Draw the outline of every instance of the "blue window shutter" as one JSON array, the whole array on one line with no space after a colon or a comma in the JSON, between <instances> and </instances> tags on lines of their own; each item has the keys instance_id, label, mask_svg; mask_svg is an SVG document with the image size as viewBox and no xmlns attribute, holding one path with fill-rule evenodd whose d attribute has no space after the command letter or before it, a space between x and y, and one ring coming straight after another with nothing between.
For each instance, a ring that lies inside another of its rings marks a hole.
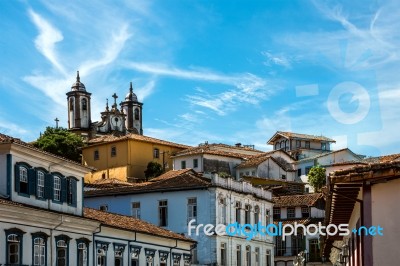
<instances>
[{"instance_id":1,"label":"blue window shutter","mask_svg":"<svg viewBox=\"0 0 400 266\"><path fill-rule=\"evenodd\" d=\"M67 200L67 195L68 183L66 178L61 178L61 194L60 201L62 202L66 202Z\"/></svg>"},{"instance_id":2,"label":"blue window shutter","mask_svg":"<svg viewBox=\"0 0 400 266\"><path fill-rule=\"evenodd\" d=\"M53 182L53 175L49 174L46 174L45 177L45 198L48 199L53 199Z\"/></svg>"},{"instance_id":3,"label":"blue window shutter","mask_svg":"<svg viewBox=\"0 0 400 266\"><path fill-rule=\"evenodd\" d=\"M14 169L15 175L15 190L16 192L20 192L20 176L19 165L16 164Z\"/></svg>"},{"instance_id":4,"label":"blue window shutter","mask_svg":"<svg viewBox=\"0 0 400 266\"><path fill-rule=\"evenodd\" d=\"M29 170L28 168L28 184L29 188L28 190L30 195L35 195L36 191L36 173L35 169L30 168Z\"/></svg>"},{"instance_id":5,"label":"blue window shutter","mask_svg":"<svg viewBox=\"0 0 400 266\"><path fill-rule=\"evenodd\" d=\"M72 183L72 205L76 207L77 205L77 180L73 178L70 179L70 180Z\"/></svg>"}]
</instances>

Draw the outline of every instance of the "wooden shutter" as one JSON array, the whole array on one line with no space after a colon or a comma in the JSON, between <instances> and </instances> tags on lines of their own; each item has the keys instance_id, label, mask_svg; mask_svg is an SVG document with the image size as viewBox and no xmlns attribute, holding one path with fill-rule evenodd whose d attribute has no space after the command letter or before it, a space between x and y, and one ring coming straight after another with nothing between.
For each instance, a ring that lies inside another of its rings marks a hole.
<instances>
[{"instance_id":1,"label":"wooden shutter","mask_svg":"<svg viewBox=\"0 0 400 266\"><path fill-rule=\"evenodd\" d=\"M45 198L48 199L53 199L54 194L53 191L53 183L54 183L53 179L53 175L51 174L45 174L45 191L44 189L45 194Z\"/></svg>"},{"instance_id":2,"label":"wooden shutter","mask_svg":"<svg viewBox=\"0 0 400 266\"><path fill-rule=\"evenodd\" d=\"M67 201L67 197L68 183L66 178L60 178L61 184L61 191L60 200L61 202L65 202Z\"/></svg>"},{"instance_id":3,"label":"wooden shutter","mask_svg":"<svg viewBox=\"0 0 400 266\"><path fill-rule=\"evenodd\" d=\"M36 173L35 169L31 168L29 169L28 170L28 191L30 195L35 195L36 191Z\"/></svg>"},{"instance_id":4,"label":"wooden shutter","mask_svg":"<svg viewBox=\"0 0 400 266\"><path fill-rule=\"evenodd\" d=\"M14 173L15 173L14 177L15 183L14 181L15 185L15 191L19 193L20 191L20 176L19 165L16 164L14 168Z\"/></svg>"}]
</instances>

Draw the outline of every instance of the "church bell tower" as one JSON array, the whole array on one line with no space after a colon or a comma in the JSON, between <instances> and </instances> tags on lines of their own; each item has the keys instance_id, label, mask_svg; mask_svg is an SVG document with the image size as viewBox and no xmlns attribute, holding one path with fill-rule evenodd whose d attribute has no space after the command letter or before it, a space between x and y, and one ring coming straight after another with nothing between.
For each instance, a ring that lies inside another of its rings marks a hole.
<instances>
[{"instance_id":1,"label":"church bell tower","mask_svg":"<svg viewBox=\"0 0 400 266\"><path fill-rule=\"evenodd\" d=\"M137 134L143 135L142 118L142 111L143 103L139 102L136 95L133 91L132 82L130 82L130 85L129 92L126 96L124 101L120 103L121 107L121 108L126 115L125 125L128 132L132 133Z\"/></svg>"}]
</instances>

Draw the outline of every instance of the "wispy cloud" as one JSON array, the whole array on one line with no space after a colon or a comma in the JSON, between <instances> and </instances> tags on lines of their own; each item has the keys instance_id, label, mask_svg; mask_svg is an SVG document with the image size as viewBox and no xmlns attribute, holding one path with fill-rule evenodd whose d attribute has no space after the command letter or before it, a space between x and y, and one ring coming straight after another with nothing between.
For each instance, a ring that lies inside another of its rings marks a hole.
<instances>
[{"instance_id":1,"label":"wispy cloud","mask_svg":"<svg viewBox=\"0 0 400 266\"><path fill-rule=\"evenodd\" d=\"M31 9L28 12L30 17L32 21L39 30L39 34L35 40L35 45L39 52L43 54L53 65L53 66L63 74L65 74L65 70L61 63L60 63L55 50L55 44L63 40L63 36L61 32L41 16Z\"/></svg>"},{"instance_id":2,"label":"wispy cloud","mask_svg":"<svg viewBox=\"0 0 400 266\"><path fill-rule=\"evenodd\" d=\"M265 51L261 53L261 54L266 57L266 61L263 63L268 66L272 66L276 65L281 66L287 69L293 68L292 67L292 60L294 60L294 59L281 53L279 54L274 54L270 51Z\"/></svg>"}]
</instances>

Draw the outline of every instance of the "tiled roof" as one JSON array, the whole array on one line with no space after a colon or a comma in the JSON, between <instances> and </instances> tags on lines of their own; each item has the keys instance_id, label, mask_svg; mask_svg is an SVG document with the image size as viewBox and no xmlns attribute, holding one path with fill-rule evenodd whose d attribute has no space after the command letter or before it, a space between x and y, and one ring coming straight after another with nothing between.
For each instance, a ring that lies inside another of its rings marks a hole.
<instances>
[{"instance_id":1,"label":"tiled roof","mask_svg":"<svg viewBox=\"0 0 400 266\"><path fill-rule=\"evenodd\" d=\"M109 135L105 135L97 137L89 141L89 144L92 145L100 144L104 143L113 142L130 139L145 142L154 143L162 145L171 146L184 149L191 147L191 146L176 143L168 141L162 140L147 136L136 134L126 134L128 135L117 137L118 136Z\"/></svg>"},{"instance_id":2,"label":"tiled roof","mask_svg":"<svg viewBox=\"0 0 400 266\"><path fill-rule=\"evenodd\" d=\"M319 222L323 222L324 219L322 217L321 219L315 218L305 218L303 219L298 219L280 220L274 220L274 224L277 225L278 225L280 221L282 224L283 225L289 224L294 225L295 223L300 224L306 225L311 224L316 224Z\"/></svg>"},{"instance_id":3,"label":"tiled roof","mask_svg":"<svg viewBox=\"0 0 400 266\"><path fill-rule=\"evenodd\" d=\"M173 232L156 226L152 224L139 219L128 216L106 212L101 211L89 208L84 208L84 217L98 221L105 225L117 228L154 235L162 237L171 238L186 241L195 242L195 241L182 235Z\"/></svg>"},{"instance_id":4,"label":"tiled roof","mask_svg":"<svg viewBox=\"0 0 400 266\"><path fill-rule=\"evenodd\" d=\"M8 143L20 145L32 150L37 151L55 158L61 159L65 161L73 164L78 165L81 167L86 168L89 170L91 170L94 168L82 165L82 164L75 161L73 161L61 156L53 154L54 153L47 152L43 150L23 141L18 138L16 138L3 134L0 133L0 143Z\"/></svg>"},{"instance_id":5,"label":"tiled roof","mask_svg":"<svg viewBox=\"0 0 400 266\"><path fill-rule=\"evenodd\" d=\"M85 183L86 188L87 187L94 188L108 188L126 186L131 186L134 184L124 181L114 178L108 178L106 179L100 179L96 180L91 183Z\"/></svg>"},{"instance_id":6,"label":"tiled roof","mask_svg":"<svg viewBox=\"0 0 400 266\"><path fill-rule=\"evenodd\" d=\"M153 182L159 181L176 177L185 173L190 172L193 174L197 174L196 173L193 169L189 168L184 169L176 170L171 170L157 177L153 178L148 181Z\"/></svg>"},{"instance_id":7,"label":"tiled roof","mask_svg":"<svg viewBox=\"0 0 400 266\"><path fill-rule=\"evenodd\" d=\"M263 152L252 149L240 147L231 146L223 144L205 144L200 146L196 147L189 148L178 152L172 157L177 157L191 155L206 154L217 155L226 157L230 157L243 159L252 156L251 154L243 152L246 151L252 151L257 153L258 152L262 153ZM219 149L220 147L227 148L234 150L234 152Z\"/></svg>"},{"instance_id":8,"label":"tiled roof","mask_svg":"<svg viewBox=\"0 0 400 266\"><path fill-rule=\"evenodd\" d=\"M329 174L329 177L332 183L335 183L336 180L349 181L347 182L357 181L370 179L374 179L379 177L383 177L388 176L386 177L400 178L400 162L396 159L392 161L388 161L366 164L368 165L359 165L348 169L335 171Z\"/></svg>"},{"instance_id":9,"label":"tiled roof","mask_svg":"<svg viewBox=\"0 0 400 266\"><path fill-rule=\"evenodd\" d=\"M273 144L274 139L278 136L282 136L288 138L294 138L306 140L324 141L331 142L336 142L336 141L332 139L321 135L321 136L312 135L296 133L292 132L277 131L274 135L267 143L269 144Z\"/></svg>"},{"instance_id":10,"label":"tiled roof","mask_svg":"<svg viewBox=\"0 0 400 266\"><path fill-rule=\"evenodd\" d=\"M277 197L273 197L273 201L275 202L274 207L286 207L307 206L315 206L318 200L323 197L322 193L311 193L313 194L295 195L281 196Z\"/></svg>"},{"instance_id":11,"label":"tiled roof","mask_svg":"<svg viewBox=\"0 0 400 266\"><path fill-rule=\"evenodd\" d=\"M383 162L398 161L400 160L400 154L389 154L391 155L387 155L376 157L369 157L362 160L362 162L367 163L379 163Z\"/></svg>"},{"instance_id":12,"label":"tiled roof","mask_svg":"<svg viewBox=\"0 0 400 266\"><path fill-rule=\"evenodd\" d=\"M270 158L271 159L275 162L283 169L286 171L295 171L287 161L280 157L273 157L270 155L277 151L271 151L273 152L269 152L258 155L253 155L255 156L250 157L244 162L237 166L237 168L245 168L258 166L260 164Z\"/></svg>"},{"instance_id":13,"label":"tiled roof","mask_svg":"<svg viewBox=\"0 0 400 266\"><path fill-rule=\"evenodd\" d=\"M341 152L347 150L351 153L356 157L358 157L361 161L361 159L357 154L353 153L350 149L346 148L342 148L344 149L334 150L336 151L324 152L324 153L309 157L299 160L298 161L298 162L302 162L311 161L316 159L321 158L325 156L330 155Z\"/></svg>"},{"instance_id":14,"label":"tiled roof","mask_svg":"<svg viewBox=\"0 0 400 266\"><path fill-rule=\"evenodd\" d=\"M134 194L144 193L165 191L182 190L186 190L209 187L211 184L210 180L200 177L196 174L187 172L182 174L173 176L169 178L164 178L156 182L133 183L132 186L126 187L104 188L106 189L90 190L85 192L85 197L91 197L109 195Z\"/></svg>"}]
</instances>

